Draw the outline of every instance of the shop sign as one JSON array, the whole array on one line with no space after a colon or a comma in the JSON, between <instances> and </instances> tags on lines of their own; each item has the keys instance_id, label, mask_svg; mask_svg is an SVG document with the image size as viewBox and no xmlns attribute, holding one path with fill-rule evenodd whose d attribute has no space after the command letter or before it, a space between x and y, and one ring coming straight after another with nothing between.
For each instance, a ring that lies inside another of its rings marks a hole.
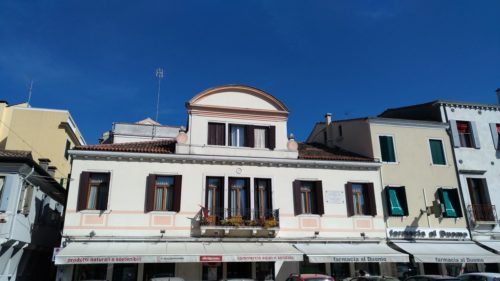
<instances>
[{"instance_id":1,"label":"shop sign","mask_svg":"<svg viewBox=\"0 0 500 281\"><path fill-rule=\"evenodd\" d=\"M236 261L247 262L254 262L273 261L296 261L297 259L292 255L269 255L257 256L254 255L250 256L236 256L234 260Z\"/></svg>"},{"instance_id":2,"label":"shop sign","mask_svg":"<svg viewBox=\"0 0 500 281\"><path fill-rule=\"evenodd\" d=\"M142 257L140 256L124 256L120 257L70 257L66 258L65 264L92 264L113 263L141 263L142 261Z\"/></svg>"},{"instance_id":3,"label":"shop sign","mask_svg":"<svg viewBox=\"0 0 500 281\"><path fill-rule=\"evenodd\" d=\"M222 256L200 256L200 262L222 262Z\"/></svg>"},{"instance_id":4,"label":"shop sign","mask_svg":"<svg viewBox=\"0 0 500 281\"><path fill-rule=\"evenodd\" d=\"M482 258L478 258L460 257L435 257L435 262L438 263L483 263L486 261Z\"/></svg>"},{"instance_id":5,"label":"shop sign","mask_svg":"<svg viewBox=\"0 0 500 281\"><path fill-rule=\"evenodd\" d=\"M442 229L420 228L387 228L387 234L390 239L448 239L458 239L462 240L465 239L469 239L469 234L466 229Z\"/></svg>"}]
</instances>

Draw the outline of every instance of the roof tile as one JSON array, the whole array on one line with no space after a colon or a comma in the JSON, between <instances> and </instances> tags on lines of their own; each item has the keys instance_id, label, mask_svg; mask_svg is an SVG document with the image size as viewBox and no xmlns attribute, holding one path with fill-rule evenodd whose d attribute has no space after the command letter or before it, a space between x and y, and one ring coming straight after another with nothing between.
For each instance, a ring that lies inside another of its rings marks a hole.
<instances>
[{"instance_id":1,"label":"roof tile","mask_svg":"<svg viewBox=\"0 0 500 281\"><path fill-rule=\"evenodd\" d=\"M299 147L298 150L299 154L298 159L315 160L352 161L367 161L372 162L375 160L340 148L339 147L331 148L321 144L315 143L308 143L310 144L303 143L299 143Z\"/></svg>"},{"instance_id":2,"label":"roof tile","mask_svg":"<svg viewBox=\"0 0 500 281\"><path fill-rule=\"evenodd\" d=\"M100 151L122 152L143 153L171 154L175 152L175 140L155 140L157 141L134 142L126 143L104 144L100 144L80 146L75 147L75 150Z\"/></svg>"}]
</instances>

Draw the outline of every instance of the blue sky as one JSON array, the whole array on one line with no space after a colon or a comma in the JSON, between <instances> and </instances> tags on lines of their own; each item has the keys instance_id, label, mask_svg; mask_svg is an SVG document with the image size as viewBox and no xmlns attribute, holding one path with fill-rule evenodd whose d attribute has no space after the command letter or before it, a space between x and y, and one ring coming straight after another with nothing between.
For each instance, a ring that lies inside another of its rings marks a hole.
<instances>
[{"instance_id":1,"label":"blue sky","mask_svg":"<svg viewBox=\"0 0 500 281\"><path fill-rule=\"evenodd\" d=\"M132 122L155 115L157 84L154 75L155 67L164 67L166 75L162 83L162 95L159 121L164 124L185 125L186 119L185 102L204 89L223 84L245 84L262 89L282 100L290 110L289 131L304 141L315 122L322 120L325 112L333 112L333 120L375 115L387 108L443 99L496 103L495 89L500 87L500 1L423 0L387 1L304 1L237 0L217 1L162 1L35 1L3 0L0 4L0 98L12 104L27 101L27 81L34 79L32 106L65 109L70 110L88 143L96 143L101 133L111 128L112 122Z\"/></svg>"}]
</instances>

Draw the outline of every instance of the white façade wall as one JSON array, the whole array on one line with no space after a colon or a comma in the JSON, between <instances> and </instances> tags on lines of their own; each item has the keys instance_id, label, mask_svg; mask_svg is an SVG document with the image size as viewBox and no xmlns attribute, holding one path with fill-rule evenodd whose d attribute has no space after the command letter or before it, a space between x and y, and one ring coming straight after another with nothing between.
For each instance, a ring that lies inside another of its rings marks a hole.
<instances>
[{"instance_id":1,"label":"white fa\u00e7ade wall","mask_svg":"<svg viewBox=\"0 0 500 281\"><path fill-rule=\"evenodd\" d=\"M73 162L73 171L68 196L68 200L64 231L64 235L75 236L88 236L92 229L98 236L160 236L160 229L166 229L166 237L190 237L197 226L194 220L205 201L205 176L248 177L271 178L273 191L273 209L280 208L280 230L277 237L312 238L316 230L320 232L319 237L360 239L360 233L364 232L368 238L385 238L385 233L379 172L377 169L369 170L360 170L311 168L273 167L266 166L193 164L190 160L185 163L152 162L133 160L96 160L76 158ZM144 212L147 174L170 174L183 176L181 203L180 213L166 212ZM110 189L108 210L101 213L97 211L76 211L80 175L82 171L111 172ZM292 184L295 179L308 180L321 180L323 184L323 191L325 215L306 215L294 216ZM377 217L365 216L348 217L345 202L344 186L348 181L369 182L374 183L376 197ZM329 195L336 196L341 202L331 203L332 197L327 202Z\"/></svg>"},{"instance_id":2,"label":"white fa\u00e7ade wall","mask_svg":"<svg viewBox=\"0 0 500 281\"><path fill-rule=\"evenodd\" d=\"M486 178L491 204L500 209L500 150L495 149L489 123L500 123L500 110L494 107L490 109L479 108L475 107L465 107L445 106L444 108L446 113L447 121L451 120L470 121L475 122L481 148L455 147L454 149L456 165L459 171L460 182L464 196L465 206L471 205L466 178ZM491 232L500 233L498 223ZM482 172L475 173L471 171L484 171L484 175ZM489 236L484 237L489 239ZM485 233L488 235L492 233Z\"/></svg>"}]
</instances>

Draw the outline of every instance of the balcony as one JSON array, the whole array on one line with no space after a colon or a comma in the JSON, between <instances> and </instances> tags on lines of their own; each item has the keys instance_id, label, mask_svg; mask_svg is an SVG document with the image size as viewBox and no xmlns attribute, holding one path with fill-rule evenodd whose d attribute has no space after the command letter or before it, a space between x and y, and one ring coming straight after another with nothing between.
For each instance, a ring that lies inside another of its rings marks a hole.
<instances>
[{"instance_id":1,"label":"balcony","mask_svg":"<svg viewBox=\"0 0 500 281\"><path fill-rule=\"evenodd\" d=\"M270 210L246 209L239 210L223 209L209 210L203 206L201 209L200 228L202 236L218 236L241 237L275 237L279 228L279 209Z\"/></svg>"},{"instance_id":2,"label":"balcony","mask_svg":"<svg viewBox=\"0 0 500 281\"><path fill-rule=\"evenodd\" d=\"M472 205L468 205L467 209L469 214L469 216L472 222L475 226L484 225L496 225L497 223L497 215L495 205L487 204L470 204Z\"/></svg>"}]
</instances>

